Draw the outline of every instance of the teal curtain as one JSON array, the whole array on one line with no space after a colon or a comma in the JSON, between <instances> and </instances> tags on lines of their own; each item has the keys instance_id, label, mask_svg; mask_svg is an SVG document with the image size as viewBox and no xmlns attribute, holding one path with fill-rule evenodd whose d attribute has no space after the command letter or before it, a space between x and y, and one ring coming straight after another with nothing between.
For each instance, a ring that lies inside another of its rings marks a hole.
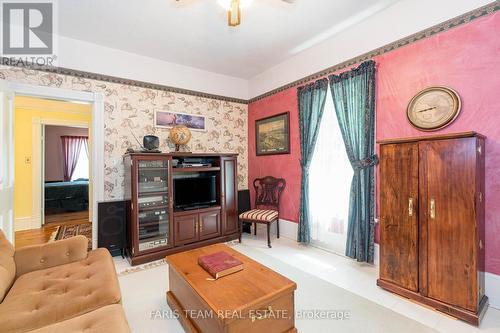
<instances>
[{"instance_id":1,"label":"teal curtain","mask_svg":"<svg viewBox=\"0 0 500 333\"><path fill-rule=\"evenodd\" d=\"M346 148L347 154L354 171L351 187L348 220L346 255L361 262L373 263L374 255L374 221L375 199L374 167L378 161L378 157L374 154L375 110L375 62L369 61L363 63L358 67L350 71L337 75L330 76L330 86L336 113Z\"/></svg>"},{"instance_id":2,"label":"teal curtain","mask_svg":"<svg viewBox=\"0 0 500 333\"><path fill-rule=\"evenodd\" d=\"M309 170L322 117L328 88L328 79L321 79L311 84L298 88L299 130L300 128L301 160L302 175L301 184L301 194L298 233L298 241L302 243L310 243L309 208Z\"/></svg>"}]
</instances>

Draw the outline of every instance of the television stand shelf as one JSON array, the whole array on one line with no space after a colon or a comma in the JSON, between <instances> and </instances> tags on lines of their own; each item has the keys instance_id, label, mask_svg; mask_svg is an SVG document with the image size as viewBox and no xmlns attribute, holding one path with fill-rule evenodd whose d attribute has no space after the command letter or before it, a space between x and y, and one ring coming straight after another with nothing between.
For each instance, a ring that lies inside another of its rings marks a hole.
<instances>
[{"instance_id":1,"label":"television stand shelf","mask_svg":"<svg viewBox=\"0 0 500 333\"><path fill-rule=\"evenodd\" d=\"M125 198L131 202L130 209L130 217L127 229L128 237L127 256L130 263L136 265L164 258L167 255L211 244L229 241L240 238L241 228L238 219L237 154L169 153L152 154L130 153L124 155L125 175ZM188 177L202 177L207 174L195 175L204 172L209 172L210 177L216 177L209 189L215 188L214 192L210 191L213 203L207 206L184 210L175 208L174 179L184 179ZM187 157L208 159L213 166L207 167L184 167L174 168L172 161ZM151 192L143 191L146 186ZM143 190L139 187L139 183L143 184ZM163 190L167 183L167 191Z\"/></svg>"},{"instance_id":2,"label":"television stand shelf","mask_svg":"<svg viewBox=\"0 0 500 333\"><path fill-rule=\"evenodd\" d=\"M221 169L220 167L180 167L178 168L173 168L173 172L176 173L196 172L218 171L222 170Z\"/></svg>"}]
</instances>

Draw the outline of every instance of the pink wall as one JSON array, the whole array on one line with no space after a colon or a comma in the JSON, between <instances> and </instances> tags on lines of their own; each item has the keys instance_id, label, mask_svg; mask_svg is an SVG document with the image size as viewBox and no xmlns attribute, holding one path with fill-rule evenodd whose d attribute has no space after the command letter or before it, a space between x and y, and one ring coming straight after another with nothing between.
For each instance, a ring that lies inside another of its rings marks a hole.
<instances>
[{"instance_id":1,"label":"pink wall","mask_svg":"<svg viewBox=\"0 0 500 333\"><path fill-rule=\"evenodd\" d=\"M61 136L88 136L88 129L63 126L45 126L45 181L62 181L64 177L63 174L63 162Z\"/></svg>"},{"instance_id":2,"label":"pink wall","mask_svg":"<svg viewBox=\"0 0 500 333\"><path fill-rule=\"evenodd\" d=\"M276 94L271 97L249 104L249 128L248 135L249 149L248 153L249 157L249 169L248 177L252 203L254 202L253 179L269 175L286 179L286 188L281 199L281 207L280 214L281 218L292 221L297 222L300 203L300 187L301 179L300 156L300 144L298 120L297 101L296 89L289 89L281 93ZM290 112L290 154L263 156L256 156L255 137L255 120L276 114L282 113L288 111Z\"/></svg>"},{"instance_id":3,"label":"pink wall","mask_svg":"<svg viewBox=\"0 0 500 333\"><path fill-rule=\"evenodd\" d=\"M377 78L377 110L376 119L377 140L388 138L427 135L416 130L407 123L405 112L407 104L413 95L423 88L432 85L447 85L458 91L462 99L462 113L453 124L435 134L468 131L476 131L487 136L486 153L486 271L500 275L500 216L496 210L500 199L500 122L498 97L500 96L500 39L495 37L495 33L500 31L500 12L488 16L375 58L378 67ZM283 206L283 218L294 221L298 221L298 211L300 192L299 142L298 135L292 136L292 155L286 156L256 157L254 143L254 120L263 117L286 111L291 111L292 134L298 132L296 87L250 104L249 109L249 134L250 138L249 161L249 180L266 173L278 175L286 178L289 185L286 191L287 199L294 202L285 202Z\"/></svg>"}]
</instances>

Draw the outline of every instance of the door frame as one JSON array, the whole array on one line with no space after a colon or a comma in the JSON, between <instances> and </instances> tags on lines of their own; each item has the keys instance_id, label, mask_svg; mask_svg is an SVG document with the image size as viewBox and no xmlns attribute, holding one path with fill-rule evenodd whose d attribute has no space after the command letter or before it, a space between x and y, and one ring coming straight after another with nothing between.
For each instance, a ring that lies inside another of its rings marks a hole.
<instances>
[{"instance_id":1,"label":"door frame","mask_svg":"<svg viewBox=\"0 0 500 333\"><path fill-rule=\"evenodd\" d=\"M13 221L14 221L14 209L13 196L14 178L13 171L14 173L13 128L13 95L8 89L4 89L4 83L0 80L0 113L0 130L2 131L0 137L0 225L0 229L4 232L6 237L13 245L15 244L14 229Z\"/></svg>"},{"instance_id":2,"label":"door frame","mask_svg":"<svg viewBox=\"0 0 500 333\"><path fill-rule=\"evenodd\" d=\"M96 92L89 92L58 88L10 82L1 82L2 89L10 92L17 96L25 96L34 97L72 102L84 102L92 105L91 139L91 155L90 172L93 181L89 190L92 199L89 203L89 208L92 212L92 248L97 248L98 229L97 208L97 202L104 200L104 97L102 93ZM11 133L12 148L14 148L13 133ZM12 181L15 181L15 177L14 170L12 170Z\"/></svg>"}]
</instances>

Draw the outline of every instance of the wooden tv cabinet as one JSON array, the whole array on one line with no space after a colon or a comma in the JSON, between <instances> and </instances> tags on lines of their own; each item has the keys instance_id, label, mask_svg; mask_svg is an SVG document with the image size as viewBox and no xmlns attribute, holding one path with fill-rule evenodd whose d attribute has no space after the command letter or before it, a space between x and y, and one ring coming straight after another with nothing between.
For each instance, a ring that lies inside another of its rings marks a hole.
<instances>
[{"instance_id":1,"label":"wooden tv cabinet","mask_svg":"<svg viewBox=\"0 0 500 333\"><path fill-rule=\"evenodd\" d=\"M124 155L125 175L125 198L131 202L129 224L127 228L128 239L127 256L131 265L135 265L160 259L171 254L212 244L240 238L241 229L238 219L237 158L236 154L173 153L131 153ZM216 179L216 203L207 207L187 210L176 210L174 199L173 185L175 177L184 177L188 175L214 175ZM210 163L210 166L188 167L174 167L175 162L186 158L201 158Z\"/></svg>"}]
</instances>

